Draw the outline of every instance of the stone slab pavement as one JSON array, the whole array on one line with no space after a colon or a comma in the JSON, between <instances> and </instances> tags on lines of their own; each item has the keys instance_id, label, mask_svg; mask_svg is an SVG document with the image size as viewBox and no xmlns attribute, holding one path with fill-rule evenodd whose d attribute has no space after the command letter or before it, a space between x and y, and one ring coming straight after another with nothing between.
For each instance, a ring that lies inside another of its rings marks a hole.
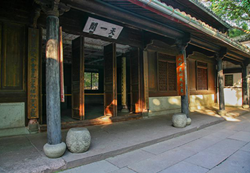
<instances>
[{"instance_id":1,"label":"stone slab pavement","mask_svg":"<svg viewBox=\"0 0 250 173\"><path fill-rule=\"evenodd\" d=\"M219 163L231 164L230 159L226 162L222 162L236 152L234 158L239 158L246 159L241 164L247 162L246 158L250 148L248 144L249 140L248 132L250 134L249 117L246 113L250 110L234 109L230 111L230 116L234 121L227 121L215 114L213 110L207 110L191 113L192 124L184 128L175 128L171 126L171 115L167 116L159 116L136 120L123 122L119 122L108 125L96 126L88 127L92 137L90 149L86 153L76 154L66 151L63 157L56 159L50 159L45 156L43 152L43 147L47 140L46 132L32 135L24 135L9 137L0 137L0 172L22 173L33 172L53 172L68 169L68 171L93 172L155 172L166 171L170 168L174 170L182 167L186 167L192 171L194 169L201 172L213 168ZM65 141L67 130L62 130L62 141ZM200 161L203 156L209 154L205 161ZM246 115L238 117L237 116L245 113ZM85 165L74 169L69 168L75 167ZM180 166L175 167L173 166L180 163ZM219 170L226 168L216 168ZM218 153L218 157L214 156Z\"/></svg>"},{"instance_id":2,"label":"stone slab pavement","mask_svg":"<svg viewBox=\"0 0 250 173\"><path fill-rule=\"evenodd\" d=\"M250 173L250 113L238 117L231 121L227 121L214 125L177 137L134 150L126 153L104 159L93 163L62 171L64 173L78 173L82 172L101 173L185 173Z\"/></svg>"}]
</instances>

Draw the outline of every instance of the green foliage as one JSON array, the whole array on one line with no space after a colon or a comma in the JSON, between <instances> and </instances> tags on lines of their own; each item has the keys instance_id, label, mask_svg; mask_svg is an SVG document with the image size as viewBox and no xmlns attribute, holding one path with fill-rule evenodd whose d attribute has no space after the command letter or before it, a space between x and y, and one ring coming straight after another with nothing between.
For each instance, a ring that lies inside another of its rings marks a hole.
<instances>
[{"instance_id":1,"label":"green foliage","mask_svg":"<svg viewBox=\"0 0 250 173\"><path fill-rule=\"evenodd\" d=\"M232 24L233 24L234 29L229 30L229 35L230 37L234 37L245 34L246 33L250 33L250 31L248 29L250 25L250 0L210 0L211 4L210 8L211 8L214 13L223 19L227 21Z\"/></svg>"},{"instance_id":2,"label":"green foliage","mask_svg":"<svg viewBox=\"0 0 250 173\"><path fill-rule=\"evenodd\" d=\"M242 35L243 35L246 33L241 30L234 28L232 29L230 29L228 34L230 38L231 36L231 38L236 37ZM244 24L242 25L242 29L247 30L248 30L248 25Z\"/></svg>"},{"instance_id":3,"label":"green foliage","mask_svg":"<svg viewBox=\"0 0 250 173\"><path fill-rule=\"evenodd\" d=\"M231 20L233 20L239 22L245 21L248 22L250 21L250 0L211 0L212 3L211 8L215 13L216 14L221 17L224 18Z\"/></svg>"}]
</instances>

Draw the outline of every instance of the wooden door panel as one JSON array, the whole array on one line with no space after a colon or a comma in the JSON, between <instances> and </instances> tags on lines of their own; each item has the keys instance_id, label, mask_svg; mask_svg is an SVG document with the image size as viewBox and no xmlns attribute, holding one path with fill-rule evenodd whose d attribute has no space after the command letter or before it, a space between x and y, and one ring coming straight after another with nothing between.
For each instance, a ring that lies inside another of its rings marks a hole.
<instances>
[{"instance_id":1,"label":"wooden door panel","mask_svg":"<svg viewBox=\"0 0 250 173\"><path fill-rule=\"evenodd\" d=\"M25 58L25 30L24 26L19 25L17 24L5 23L3 26L3 55L1 61L1 68L2 70L1 79L2 86L1 84L1 89L6 90L25 90L24 87L24 72L23 67L24 63L23 62Z\"/></svg>"},{"instance_id":2,"label":"wooden door panel","mask_svg":"<svg viewBox=\"0 0 250 173\"><path fill-rule=\"evenodd\" d=\"M72 85L72 118L83 120L85 117L85 113L84 94L84 37L81 36L72 41Z\"/></svg>"},{"instance_id":3,"label":"wooden door panel","mask_svg":"<svg viewBox=\"0 0 250 173\"><path fill-rule=\"evenodd\" d=\"M104 47L104 91L104 115L117 116L117 73L116 54L116 47L115 43L113 43Z\"/></svg>"},{"instance_id":4,"label":"wooden door panel","mask_svg":"<svg viewBox=\"0 0 250 173\"><path fill-rule=\"evenodd\" d=\"M141 88L141 68L140 57L141 57L140 53L141 53L139 48L137 49L132 51L130 55L130 69L131 80L130 84L131 92L131 111L135 113L141 113L142 111L142 100L141 95L142 97Z\"/></svg>"}]
</instances>

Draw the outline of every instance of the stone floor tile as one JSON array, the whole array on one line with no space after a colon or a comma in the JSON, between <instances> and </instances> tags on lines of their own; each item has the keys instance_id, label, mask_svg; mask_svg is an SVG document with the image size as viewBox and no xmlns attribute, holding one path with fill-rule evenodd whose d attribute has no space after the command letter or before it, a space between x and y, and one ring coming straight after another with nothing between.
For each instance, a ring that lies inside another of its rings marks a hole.
<instances>
[{"instance_id":1,"label":"stone floor tile","mask_svg":"<svg viewBox=\"0 0 250 173\"><path fill-rule=\"evenodd\" d=\"M183 172L188 173L205 173L209 171L209 169L204 168L187 162L183 161L181 162L180 162L160 172L161 173L185 173Z\"/></svg>"},{"instance_id":2,"label":"stone floor tile","mask_svg":"<svg viewBox=\"0 0 250 173\"><path fill-rule=\"evenodd\" d=\"M223 161L227 158L225 155L218 155L213 153L207 152L201 152L191 157L186 159L185 161L193 164L199 166L209 169L211 169L222 162Z\"/></svg>"},{"instance_id":3,"label":"stone floor tile","mask_svg":"<svg viewBox=\"0 0 250 173\"><path fill-rule=\"evenodd\" d=\"M133 151L120 155L106 159L109 162L120 168L124 167L130 164L133 164L135 160L138 164L138 162L148 159L153 156L155 155L148 152L141 150L136 150L134 151Z\"/></svg>"},{"instance_id":4,"label":"stone floor tile","mask_svg":"<svg viewBox=\"0 0 250 173\"><path fill-rule=\"evenodd\" d=\"M115 171L109 172L110 173L136 173L136 172L126 167L123 168Z\"/></svg>"},{"instance_id":5,"label":"stone floor tile","mask_svg":"<svg viewBox=\"0 0 250 173\"><path fill-rule=\"evenodd\" d=\"M181 149L177 148L179 149L174 149L153 157L144 161L127 166L138 173L155 173L165 169L170 166L175 164L189 157L194 154L194 152L187 150Z\"/></svg>"},{"instance_id":6,"label":"stone floor tile","mask_svg":"<svg viewBox=\"0 0 250 173\"><path fill-rule=\"evenodd\" d=\"M215 154L219 156L222 155L229 156L241 148L247 143L245 142L232 139L225 139L221 141L212 146L205 150L205 152L210 153L211 153Z\"/></svg>"},{"instance_id":7,"label":"stone floor tile","mask_svg":"<svg viewBox=\"0 0 250 173\"><path fill-rule=\"evenodd\" d=\"M203 130L193 132L193 133L188 134L165 141L152 145L143 148L141 149L151 153L156 154L160 154L172 149L196 140L200 138L209 134L210 132L204 129L201 129Z\"/></svg>"},{"instance_id":8,"label":"stone floor tile","mask_svg":"<svg viewBox=\"0 0 250 173\"><path fill-rule=\"evenodd\" d=\"M239 140L247 142L250 142L250 132L247 132L242 131L238 132L235 134L227 138L236 139L234 140Z\"/></svg>"},{"instance_id":9,"label":"stone floor tile","mask_svg":"<svg viewBox=\"0 0 250 173\"><path fill-rule=\"evenodd\" d=\"M106 161L103 160L103 161L96 162L86 165L81 166L76 168L70 169L69 169L61 172L64 173L81 173L79 172L86 173L84 172L89 173L106 173L114 171L119 170L119 168Z\"/></svg>"},{"instance_id":10,"label":"stone floor tile","mask_svg":"<svg viewBox=\"0 0 250 173\"><path fill-rule=\"evenodd\" d=\"M241 148L240 150L246 151L250 152L250 143L248 143L248 144Z\"/></svg>"},{"instance_id":11,"label":"stone floor tile","mask_svg":"<svg viewBox=\"0 0 250 173\"><path fill-rule=\"evenodd\" d=\"M181 148L193 151L197 153L204 150L217 143L221 140L220 139L215 137L207 136L203 138L201 138L186 144L182 146L181 147Z\"/></svg>"},{"instance_id":12,"label":"stone floor tile","mask_svg":"<svg viewBox=\"0 0 250 173\"><path fill-rule=\"evenodd\" d=\"M211 173L249 173L250 171L250 152L240 151L242 150L238 151L231 156L221 164L217 166L208 172Z\"/></svg>"}]
</instances>

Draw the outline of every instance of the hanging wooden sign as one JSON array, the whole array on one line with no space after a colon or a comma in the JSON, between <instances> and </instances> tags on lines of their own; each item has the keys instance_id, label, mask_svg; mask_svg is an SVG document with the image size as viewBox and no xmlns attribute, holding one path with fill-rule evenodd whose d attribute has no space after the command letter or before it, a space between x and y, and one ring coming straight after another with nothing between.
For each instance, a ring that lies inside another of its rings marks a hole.
<instances>
[{"instance_id":1,"label":"hanging wooden sign","mask_svg":"<svg viewBox=\"0 0 250 173\"><path fill-rule=\"evenodd\" d=\"M120 26L110 23L100 20L90 17L89 17L87 21L83 30L83 32L87 32L88 33L102 36L114 39L117 39L121 32L123 28L124 27Z\"/></svg>"},{"instance_id":2,"label":"hanging wooden sign","mask_svg":"<svg viewBox=\"0 0 250 173\"><path fill-rule=\"evenodd\" d=\"M176 56L176 62L177 66L176 64L177 69L176 67L177 77L177 92L179 96L182 96L186 94L185 81L186 83L185 78L185 68L186 68L184 59L184 55L183 54Z\"/></svg>"},{"instance_id":3,"label":"hanging wooden sign","mask_svg":"<svg viewBox=\"0 0 250 173\"><path fill-rule=\"evenodd\" d=\"M39 30L37 29L29 28L28 33L28 82L27 86L28 92L27 90L28 98L27 107L28 113L28 117L29 119L34 118L39 118Z\"/></svg>"}]
</instances>

